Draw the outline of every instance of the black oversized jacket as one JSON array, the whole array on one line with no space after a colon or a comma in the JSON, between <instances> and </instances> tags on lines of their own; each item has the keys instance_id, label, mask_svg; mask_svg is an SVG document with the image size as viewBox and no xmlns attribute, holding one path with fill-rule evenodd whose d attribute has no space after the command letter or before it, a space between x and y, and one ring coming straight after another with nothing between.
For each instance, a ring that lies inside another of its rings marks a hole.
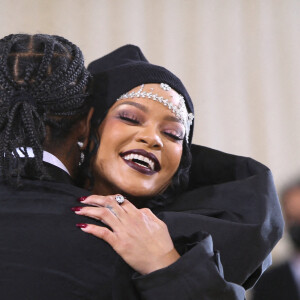
<instances>
[{"instance_id":1,"label":"black oversized jacket","mask_svg":"<svg viewBox=\"0 0 300 300\"><path fill-rule=\"evenodd\" d=\"M143 276L135 272L103 241L87 234L75 227L76 223L97 223L97 221L76 215L69 209L77 204L76 199L89 193L72 185L70 178L62 170L50 165L46 166L56 181L42 181L34 180L34 174L22 180L23 187L16 190L0 181L0 291L1 299L9 300L16 299L75 299L142 299L146 300L173 299L229 300L244 299L244 288L251 287L270 262L269 253L282 234L282 218L270 171L262 165L250 159L226 154L200 146L193 146L193 165L189 190L177 196L165 208L158 208L154 211L167 225L176 247L182 256L178 261L168 267Z\"/></svg>"}]
</instances>

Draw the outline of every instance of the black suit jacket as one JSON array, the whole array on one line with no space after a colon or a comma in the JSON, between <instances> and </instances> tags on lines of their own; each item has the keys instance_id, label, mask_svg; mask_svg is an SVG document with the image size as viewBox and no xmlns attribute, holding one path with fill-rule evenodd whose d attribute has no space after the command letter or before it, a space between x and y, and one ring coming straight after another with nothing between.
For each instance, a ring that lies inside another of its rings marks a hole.
<instances>
[{"instance_id":1,"label":"black suit jacket","mask_svg":"<svg viewBox=\"0 0 300 300\"><path fill-rule=\"evenodd\" d=\"M72 184L72 180L68 174L54 166L46 164L48 173L52 175L54 181L40 181L33 178L35 174L30 174L21 180L22 187L16 189L0 181L0 259L0 298L9 300L16 299L103 299L110 299L112 291L112 280L114 266L119 258L109 245L102 241L85 234L74 225L78 223L92 222L84 217L76 216L71 210L71 206L78 206L77 197L87 195L87 191L78 188Z\"/></svg>"},{"instance_id":2,"label":"black suit jacket","mask_svg":"<svg viewBox=\"0 0 300 300\"><path fill-rule=\"evenodd\" d=\"M300 297L295 280L288 262L286 262L273 268L264 273L256 285L253 290L253 300L299 300Z\"/></svg>"}]
</instances>

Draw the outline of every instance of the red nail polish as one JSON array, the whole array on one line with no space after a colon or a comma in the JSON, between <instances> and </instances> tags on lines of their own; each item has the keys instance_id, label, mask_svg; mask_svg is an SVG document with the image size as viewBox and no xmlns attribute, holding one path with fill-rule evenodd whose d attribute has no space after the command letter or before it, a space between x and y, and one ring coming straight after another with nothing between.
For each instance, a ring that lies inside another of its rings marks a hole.
<instances>
[{"instance_id":1,"label":"red nail polish","mask_svg":"<svg viewBox=\"0 0 300 300\"><path fill-rule=\"evenodd\" d=\"M77 199L80 203L81 202L84 201L87 197L88 196L84 196Z\"/></svg>"},{"instance_id":2,"label":"red nail polish","mask_svg":"<svg viewBox=\"0 0 300 300\"><path fill-rule=\"evenodd\" d=\"M76 224L77 227L82 228L86 228L87 226L87 224L85 223L80 223Z\"/></svg>"},{"instance_id":3,"label":"red nail polish","mask_svg":"<svg viewBox=\"0 0 300 300\"><path fill-rule=\"evenodd\" d=\"M81 207L72 207L71 210L75 212L75 211L79 211L83 208Z\"/></svg>"}]
</instances>

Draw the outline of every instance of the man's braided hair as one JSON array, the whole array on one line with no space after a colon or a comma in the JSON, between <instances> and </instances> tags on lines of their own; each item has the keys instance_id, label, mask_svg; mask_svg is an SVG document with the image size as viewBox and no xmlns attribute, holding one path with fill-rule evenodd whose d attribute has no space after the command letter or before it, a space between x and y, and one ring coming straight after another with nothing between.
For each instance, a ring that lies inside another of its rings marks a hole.
<instances>
[{"instance_id":1,"label":"man's braided hair","mask_svg":"<svg viewBox=\"0 0 300 300\"><path fill-rule=\"evenodd\" d=\"M5 179L11 179L13 175L19 178L24 166L24 160L20 159L17 149L25 155L25 163L28 158L27 147L31 147L34 153L33 164L39 178L42 179L46 174L42 161L43 157L43 145L47 134L48 140L50 127L50 142L60 140L68 135L73 124L86 115L89 108L87 93L87 86L90 76L84 65L83 55L78 47L62 37L40 34L33 35L21 34L13 34L0 39L0 170Z\"/></svg>"}]
</instances>

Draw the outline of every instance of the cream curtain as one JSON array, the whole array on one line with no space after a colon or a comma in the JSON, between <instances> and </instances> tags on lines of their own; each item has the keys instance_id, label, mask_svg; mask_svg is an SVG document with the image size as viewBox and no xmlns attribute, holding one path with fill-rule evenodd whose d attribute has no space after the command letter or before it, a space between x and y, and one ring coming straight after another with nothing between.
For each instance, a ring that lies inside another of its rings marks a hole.
<instances>
[{"instance_id":1,"label":"cream curtain","mask_svg":"<svg viewBox=\"0 0 300 300\"><path fill-rule=\"evenodd\" d=\"M87 63L124 44L131 43L140 46L149 60L153 63L167 67L181 78L194 100L196 113L194 142L227 152L252 157L269 166L273 172L278 189L293 176L300 175L300 80L300 0L50 0L0 0L0 35L4 36L11 33L45 33L61 35L80 46L85 55ZM277 251L280 255L285 246L280 246Z\"/></svg>"}]
</instances>

